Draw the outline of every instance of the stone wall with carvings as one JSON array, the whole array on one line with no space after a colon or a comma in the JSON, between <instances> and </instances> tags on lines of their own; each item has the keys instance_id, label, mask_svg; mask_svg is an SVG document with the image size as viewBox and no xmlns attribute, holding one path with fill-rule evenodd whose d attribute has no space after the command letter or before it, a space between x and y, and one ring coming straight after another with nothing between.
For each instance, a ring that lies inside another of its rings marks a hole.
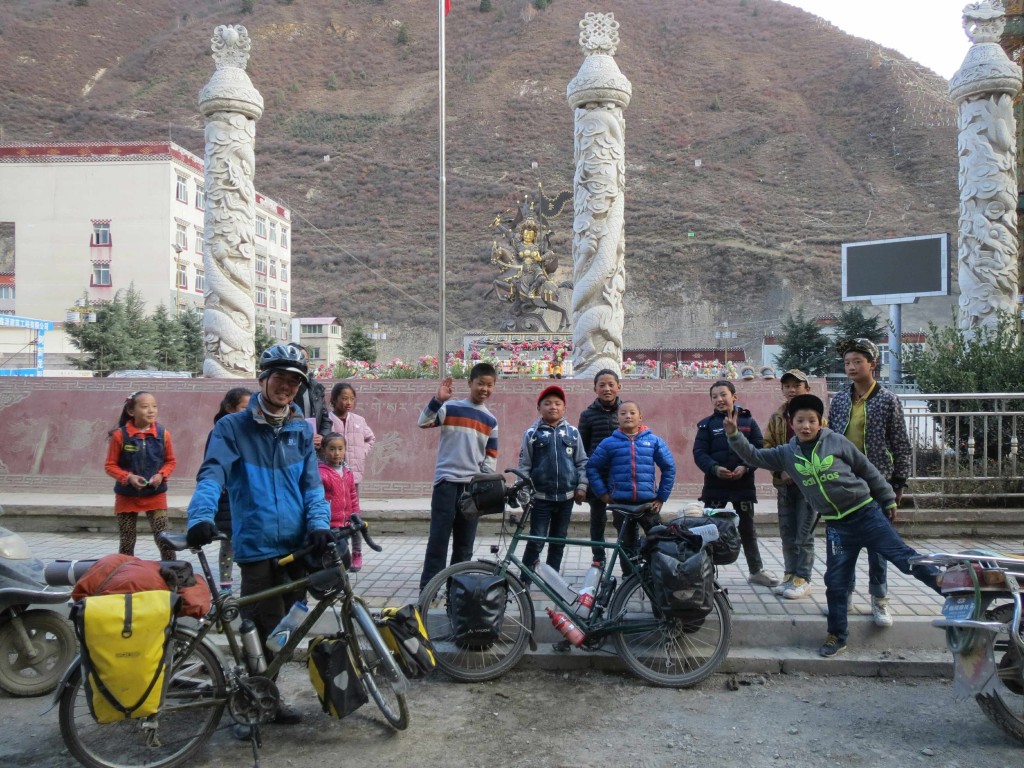
<instances>
[{"instance_id":1,"label":"stone wall with carvings","mask_svg":"<svg viewBox=\"0 0 1024 768\"><path fill-rule=\"evenodd\" d=\"M172 494L190 494L214 414L225 391L237 384L237 380L34 379L0 377L0 505L4 492L75 493L112 492L113 482L103 471L108 431L114 427L126 395L141 389L154 393L159 407L158 421L170 430L179 465L170 482ZM419 413L436 389L436 382L427 380L352 381L358 393L358 410L378 436L361 490L369 498L429 496L437 444L437 432L416 428ZM692 462L691 449L697 421L711 413L707 380L631 380L624 383L623 397L639 402L647 425L669 442L680 470L673 499L693 499L698 494L702 478ZM552 380L502 379L488 405L498 418L500 431L499 468L516 465L522 433L536 417L536 397ZM751 410L763 429L772 410L781 402L778 382L773 380L735 381L739 402ZM594 398L589 381L563 380L558 383L567 391L567 416L573 423ZM758 483L766 498L772 498L768 472L758 471ZM456 396L468 393L465 382L456 382ZM824 382L815 383L815 393L825 396ZM323 381L328 393L334 382Z\"/></svg>"}]
</instances>

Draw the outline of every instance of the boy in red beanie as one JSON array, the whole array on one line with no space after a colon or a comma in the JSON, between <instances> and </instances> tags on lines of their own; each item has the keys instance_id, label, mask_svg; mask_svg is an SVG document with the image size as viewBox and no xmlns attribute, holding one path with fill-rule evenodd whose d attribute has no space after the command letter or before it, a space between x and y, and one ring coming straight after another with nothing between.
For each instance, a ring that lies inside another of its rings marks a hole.
<instances>
[{"instance_id":1,"label":"boy in red beanie","mask_svg":"<svg viewBox=\"0 0 1024 768\"><path fill-rule=\"evenodd\" d=\"M563 538L567 535L573 504L580 504L586 499L587 481L586 469L587 457L579 431L564 418L566 405L564 390L558 386L549 386L542 391L536 403L540 417L524 432L519 460L519 470L530 476L536 491L531 514L530 535ZM544 543L529 541L526 546L522 561L533 569L538 563ZM550 544L546 559L547 565L559 571L565 545Z\"/></svg>"}]
</instances>

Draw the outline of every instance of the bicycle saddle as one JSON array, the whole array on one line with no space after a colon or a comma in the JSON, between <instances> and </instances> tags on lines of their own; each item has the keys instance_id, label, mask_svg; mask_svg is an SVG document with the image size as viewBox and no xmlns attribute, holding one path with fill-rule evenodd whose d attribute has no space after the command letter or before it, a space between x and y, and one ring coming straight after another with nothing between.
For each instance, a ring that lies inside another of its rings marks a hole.
<instances>
[{"instance_id":1,"label":"bicycle saddle","mask_svg":"<svg viewBox=\"0 0 1024 768\"><path fill-rule=\"evenodd\" d=\"M621 514L630 519L638 519L654 512L652 504L649 502L638 505L630 505L618 503L611 503L607 505L607 509Z\"/></svg>"}]
</instances>

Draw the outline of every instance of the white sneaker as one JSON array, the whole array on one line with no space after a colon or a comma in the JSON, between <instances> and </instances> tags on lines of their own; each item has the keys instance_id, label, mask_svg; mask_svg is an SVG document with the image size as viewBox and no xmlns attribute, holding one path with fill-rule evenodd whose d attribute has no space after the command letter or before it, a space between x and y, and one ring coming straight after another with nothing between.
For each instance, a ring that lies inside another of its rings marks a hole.
<instances>
[{"instance_id":1,"label":"white sneaker","mask_svg":"<svg viewBox=\"0 0 1024 768\"><path fill-rule=\"evenodd\" d=\"M793 574L785 573L782 582L774 587L772 589L773 594L780 596L784 594L785 590L792 585L793 578Z\"/></svg>"},{"instance_id":2,"label":"white sneaker","mask_svg":"<svg viewBox=\"0 0 1024 768\"><path fill-rule=\"evenodd\" d=\"M888 602L887 598L882 598L872 597L872 616L877 627L891 627L893 624L893 619L888 607Z\"/></svg>"},{"instance_id":3,"label":"white sneaker","mask_svg":"<svg viewBox=\"0 0 1024 768\"><path fill-rule=\"evenodd\" d=\"M771 572L763 569L749 576L748 581L750 584L768 587L776 587L780 582L779 578Z\"/></svg>"},{"instance_id":4,"label":"white sneaker","mask_svg":"<svg viewBox=\"0 0 1024 768\"><path fill-rule=\"evenodd\" d=\"M811 590L811 586L808 581L799 577L795 577L789 587L783 591L783 597L786 599L798 599L810 594Z\"/></svg>"}]
</instances>

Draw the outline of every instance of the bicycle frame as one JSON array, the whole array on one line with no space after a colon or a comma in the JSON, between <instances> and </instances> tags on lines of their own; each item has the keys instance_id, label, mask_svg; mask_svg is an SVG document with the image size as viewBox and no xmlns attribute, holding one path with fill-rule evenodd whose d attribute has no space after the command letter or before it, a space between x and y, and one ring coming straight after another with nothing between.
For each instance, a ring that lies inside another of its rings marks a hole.
<instances>
[{"instance_id":1,"label":"bicycle frame","mask_svg":"<svg viewBox=\"0 0 1024 768\"><path fill-rule=\"evenodd\" d=\"M513 520L516 527L504 556L497 563L502 575L508 573L510 564L516 566L527 577L562 611L571 616L573 621L584 633L587 640L597 640L616 632L637 633L650 631L658 626L658 621L622 623L616 618L603 618L607 606L596 601L590 615L585 618L576 615L572 605L564 600L557 592L538 576L534 570L520 559L515 550L520 542L533 542L593 548L600 547L610 551L599 583L603 585L613 576L616 563L620 558L632 568L637 575L641 575L641 560L639 553L632 555L622 546L623 537L630 526L634 535L640 521L630 518L626 519L615 541L613 543L572 538L563 538L529 534L524 532L531 509L526 509L519 521ZM648 597L653 597L650 587L641 576L641 584Z\"/></svg>"}]
</instances>

